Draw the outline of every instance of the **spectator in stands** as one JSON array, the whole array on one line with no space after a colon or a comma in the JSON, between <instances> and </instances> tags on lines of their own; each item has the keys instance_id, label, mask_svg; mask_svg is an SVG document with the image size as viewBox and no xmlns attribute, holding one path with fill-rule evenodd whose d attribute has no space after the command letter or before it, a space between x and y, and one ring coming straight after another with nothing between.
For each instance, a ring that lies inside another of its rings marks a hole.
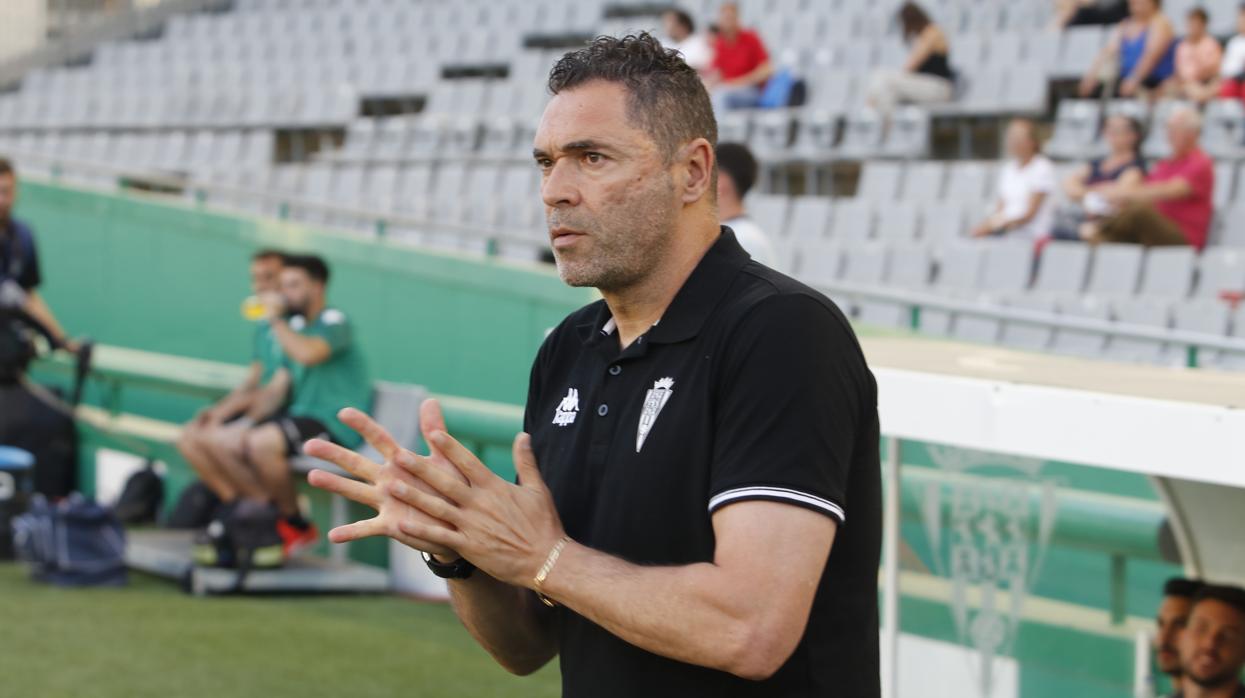
<instances>
[{"instance_id":1,"label":"spectator in stands","mask_svg":"<svg viewBox=\"0 0 1245 698\"><path fill-rule=\"evenodd\" d=\"M1133 185L1143 181L1146 171L1146 165L1139 151L1142 135L1142 125L1134 118L1117 114L1108 119L1104 128L1104 134L1109 150L1106 156L1092 160L1073 171L1063 182L1063 190L1069 201L1075 204L1077 208L1075 219L1056 228L1055 237L1062 239L1082 239L1089 234L1086 225L1114 212L1101 190L1115 183Z\"/></svg>"},{"instance_id":2,"label":"spectator in stands","mask_svg":"<svg viewBox=\"0 0 1245 698\"><path fill-rule=\"evenodd\" d=\"M918 4L905 1L898 13L904 41L911 47L903 69L880 69L872 72L867 89L867 101L870 106L884 115L889 115L899 103L933 104L951 101L954 95L954 75L949 62L949 42L944 32Z\"/></svg>"},{"instance_id":3,"label":"spectator in stands","mask_svg":"<svg viewBox=\"0 0 1245 698\"><path fill-rule=\"evenodd\" d=\"M1107 44L1095 59L1080 82L1079 92L1082 97L1089 97L1101 92L1104 70L1118 65L1118 82L1115 93L1121 97L1139 96L1143 90L1155 90L1174 74L1176 43L1175 32L1169 19L1161 12L1161 0L1129 0L1129 16L1116 27Z\"/></svg>"},{"instance_id":4,"label":"spectator in stands","mask_svg":"<svg viewBox=\"0 0 1245 698\"><path fill-rule=\"evenodd\" d=\"M774 72L767 50L758 34L752 30L742 27L739 20L737 2L725 2L720 8L716 36L713 47L714 55L705 83L710 92L715 112L721 114L724 110L756 107L760 103L765 84Z\"/></svg>"},{"instance_id":5,"label":"spectator in stands","mask_svg":"<svg viewBox=\"0 0 1245 698\"><path fill-rule=\"evenodd\" d=\"M1116 24L1128 16L1128 0L1055 0L1056 10L1054 20L1055 27L1061 29L1072 26L1093 25L1105 25Z\"/></svg>"},{"instance_id":6,"label":"spectator in stands","mask_svg":"<svg viewBox=\"0 0 1245 698\"><path fill-rule=\"evenodd\" d=\"M79 344L67 335L38 290L42 281L37 248L33 232L28 225L12 216L12 211L17 199L18 182L16 169L9 160L0 157L0 300L7 306L15 306L46 329L49 337L60 348L77 351Z\"/></svg>"},{"instance_id":7,"label":"spectator in stands","mask_svg":"<svg viewBox=\"0 0 1245 698\"><path fill-rule=\"evenodd\" d=\"M1220 79L1219 92L1220 97L1232 99L1245 99L1245 3L1238 9L1237 24L1237 34L1228 41L1221 65L1219 75Z\"/></svg>"},{"instance_id":8,"label":"spectator in stands","mask_svg":"<svg viewBox=\"0 0 1245 698\"><path fill-rule=\"evenodd\" d=\"M1182 107L1173 111L1165 125L1172 152L1171 158L1157 163L1142 183L1117 183L1101 190L1107 201L1117 209L1117 213L1087 228L1087 239L1093 241L1141 243L1148 246L1165 245L1192 245L1200 250L1205 244L1213 210L1214 170L1212 160L1198 146L1202 118L1192 107Z\"/></svg>"},{"instance_id":9,"label":"spectator in stands","mask_svg":"<svg viewBox=\"0 0 1245 698\"><path fill-rule=\"evenodd\" d=\"M1181 688L1181 665L1179 652L1180 638L1187 624L1194 597L1204 586L1202 582L1176 577L1168 580L1164 586L1163 598L1156 616L1156 631L1153 641L1156 662L1159 670L1170 677L1175 691Z\"/></svg>"},{"instance_id":10,"label":"spectator in stands","mask_svg":"<svg viewBox=\"0 0 1245 698\"><path fill-rule=\"evenodd\" d=\"M251 361L247 377L224 398L199 412L192 421L186 424L177 442L177 448L202 481L220 500L224 509L216 515L223 518L239 496L267 499L265 491L254 471L244 463L243 446L246 432L282 407L289 390L289 374L279 345L268 322L260 320L256 325L252 342ZM275 250L262 250L252 255L250 271L253 294L260 296L276 291L285 256Z\"/></svg>"},{"instance_id":11,"label":"spectator in stands","mask_svg":"<svg viewBox=\"0 0 1245 698\"><path fill-rule=\"evenodd\" d=\"M744 199L756 180L758 173L758 164L748 147L742 144L726 142L717 144L716 151L718 161L717 200L718 214L722 224L732 229L739 243L752 258L765 265L772 266L778 261L769 235L747 214Z\"/></svg>"},{"instance_id":12,"label":"spectator in stands","mask_svg":"<svg viewBox=\"0 0 1245 698\"><path fill-rule=\"evenodd\" d=\"M1194 598L1187 625L1180 637L1179 648L1183 677L1183 690L1175 694L1175 698L1245 698L1245 687L1240 678L1245 665L1245 589L1233 586L1205 585Z\"/></svg>"},{"instance_id":13,"label":"spectator in stands","mask_svg":"<svg viewBox=\"0 0 1245 698\"><path fill-rule=\"evenodd\" d=\"M1006 134L1006 148L1010 159L1002 166L997 187L997 200L991 215L972 229L971 235L975 237L998 235L1015 235L1038 239L1048 237L1052 231L1054 220L1054 193L1058 185L1053 164L1042 153L1035 125L1030 119L1014 119L1008 126Z\"/></svg>"},{"instance_id":14,"label":"spectator in stands","mask_svg":"<svg viewBox=\"0 0 1245 698\"><path fill-rule=\"evenodd\" d=\"M696 33L694 21L688 13L680 9L672 8L663 13L664 30L668 39L666 46L679 52L687 64L702 73L710 68L714 55L707 38L701 34Z\"/></svg>"},{"instance_id":15,"label":"spectator in stands","mask_svg":"<svg viewBox=\"0 0 1245 698\"><path fill-rule=\"evenodd\" d=\"M318 533L299 511L288 458L301 454L304 443L312 438L327 438L350 449L359 444L362 438L338 420L337 411L347 407L368 410L372 386L359 348L355 345L351 323L345 313L328 305L326 293L330 270L320 257L288 256L280 276L280 292L266 294L263 298L272 332L291 366L292 390L289 408L266 420L247 433L245 445L248 458L282 517L278 525L287 556L316 542Z\"/></svg>"},{"instance_id":16,"label":"spectator in stands","mask_svg":"<svg viewBox=\"0 0 1245 698\"><path fill-rule=\"evenodd\" d=\"M1204 8L1195 7L1187 13L1187 34L1177 45L1175 61L1175 73L1166 86L1171 97L1187 99L1203 104L1216 97L1219 91L1218 76L1221 65L1223 50L1217 39L1207 32L1208 15Z\"/></svg>"}]
</instances>

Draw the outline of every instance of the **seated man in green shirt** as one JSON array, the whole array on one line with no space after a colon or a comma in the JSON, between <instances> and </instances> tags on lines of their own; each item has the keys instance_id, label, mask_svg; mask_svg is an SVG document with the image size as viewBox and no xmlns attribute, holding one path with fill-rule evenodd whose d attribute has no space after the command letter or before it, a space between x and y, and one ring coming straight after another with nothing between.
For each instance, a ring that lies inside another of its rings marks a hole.
<instances>
[{"instance_id":1,"label":"seated man in green shirt","mask_svg":"<svg viewBox=\"0 0 1245 698\"><path fill-rule=\"evenodd\" d=\"M251 468L241 461L241 448L245 432L254 425L272 415L283 404L289 388L289 374L284 368L284 357L267 321L259 321L255 328L249 370L244 381L218 402L203 409L184 427L176 447L206 486L227 506L239 497L267 498L262 485ZM277 290L284 254L266 248L257 252L251 257L250 272L253 293L257 296Z\"/></svg>"},{"instance_id":2,"label":"seated man in green shirt","mask_svg":"<svg viewBox=\"0 0 1245 698\"><path fill-rule=\"evenodd\" d=\"M288 458L302 453L303 443L314 438L327 438L350 449L358 445L362 437L339 421L336 413L344 407L368 408L372 384L359 349L354 346L350 321L342 311L327 306L326 290L330 269L318 256L287 255L280 277L280 292L262 296L272 331L286 359L291 380L289 407L251 429L245 439L245 453L281 516L278 526L287 557L317 541L318 533L299 511Z\"/></svg>"}]
</instances>

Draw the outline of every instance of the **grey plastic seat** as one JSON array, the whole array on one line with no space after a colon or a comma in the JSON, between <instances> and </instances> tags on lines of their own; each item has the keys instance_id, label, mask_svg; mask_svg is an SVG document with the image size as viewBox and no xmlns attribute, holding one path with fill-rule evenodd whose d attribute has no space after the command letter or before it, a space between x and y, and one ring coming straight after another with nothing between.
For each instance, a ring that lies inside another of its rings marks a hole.
<instances>
[{"instance_id":1,"label":"grey plastic seat","mask_svg":"<svg viewBox=\"0 0 1245 698\"><path fill-rule=\"evenodd\" d=\"M1033 250L1032 241L1015 239L977 241L985 248L985 262L974 296L969 298L988 305L998 305L1004 299L1018 296L1028 285L1032 268ZM997 318L958 314L953 323L952 335L960 339L979 342L994 342L998 340L1002 330L1002 322Z\"/></svg>"},{"instance_id":2,"label":"grey plastic seat","mask_svg":"<svg viewBox=\"0 0 1245 698\"><path fill-rule=\"evenodd\" d=\"M925 203L942 199L947 173L946 163L935 161L921 161L909 165L906 170L902 195L904 200Z\"/></svg>"},{"instance_id":3,"label":"grey plastic seat","mask_svg":"<svg viewBox=\"0 0 1245 698\"><path fill-rule=\"evenodd\" d=\"M1199 264L1198 280L1194 295L1198 297L1207 297L1214 298L1224 291L1231 292L1245 290L1245 250L1219 247L1207 249L1202 253Z\"/></svg>"},{"instance_id":4,"label":"grey plastic seat","mask_svg":"<svg viewBox=\"0 0 1245 698\"><path fill-rule=\"evenodd\" d=\"M1102 357L1107 341L1107 334L1100 332L1062 327L1057 328L1050 348L1057 353L1092 358ZM1060 304L1060 314L1070 317L1106 322L1110 320L1110 305L1102 299L1090 296L1085 298L1069 300Z\"/></svg>"},{"instance_id":5,"label":"grey plastic seat","mask_svg":"<svg viewBox=\"0 0 1245 698\"><path fill-rule=\"evenodd\" d=\"M1170 328L1173 301L1167 300L1160 297L1138 297L1116 300L1113 304L1115 320L1117 323L1160 329ZM1162 361L1164 342L1157 340L1114 336L1109 339L1104 355L1115 360L1144 363L1158 363Z\"/></svg>"},{"instance_id":6,"label":"grey plastic seat","mask_svg":"<svg viewBox=\"0 0 1245 698\"><path fill-rule=\"evenodd\" d=\"M1105 243L1098 246L1094 253L1094 262L1085 293L1100 297L1126 297L1134 294L1138 286L1145 250L1142 246L1122 243Z\"/></svg>"},{"instance_id":7,"label":"grey plastic seat","mask_svg":"<svg viewBox=\"0 0 1245 698\"><path fill-rule=\"evenodd\" d=\"M928 245L939 246L950 242L966 240L967 224L964 205L960 202L955 201L943 202L926 203L921 208L921 240Z\"/></svg>"},{"instance_id":8,"label":"grey plastic seat","mask_svg":"<svg viewBox=\"0 0 1245 698\"><path fill-rule=\"evenodd\" d=\"M794 127L795 121L793 113L789 110L774 110L758 113L753 120L753 146L759 158L763 160L776 160L786 156L793 144Z\"/></svg>"},{"instance_id":9,"label":"grey plastic seat","mask_svg":"<svg viewBox=\"0 0 1245 698\"><path fill-rule=\"evenodd\" d=\"M1028 323L1022 320L1017 319L1005 321L999 342L1006 346L1027 351L1043 351L1050 347L1054 334L1054 328L1050 325ZM1055 314L1059 311L1056 301L1052 296L1027 294L1011 298L1007 304L1011 308L1036 313Z\"/></svg>"},{"instance_id":10,"label":"grey plastic seat","mask_svg":"<svg viewBox=\"0 0 1245 698\"><path fill-rule=\"evenodd\" d=\"M1151 159L1160 159L1169 157L1171 153L1171 147L1168 141L1165 127L1168 119L1175 110L1195 106L1191 103L1177 100L1165 100L1158 103L1153 112L1151 126L1141 148L1144 156Z\"/></svg>"},{"instance_id":11,"label":"grey plastic seat","mask_svg":"<svg viewBox=\"0 0 1245 698\"><path fill-rule=\"evenodd\" d=\"M1042 251L1033 285L1031 291L1036 294L1059 295L1068 296L1080 293L1085 286L1091 262L1091 247L1079 242L1055 240L1048 243Z\"/></svg>"},{"instance_id":12,"label":"grey plastic seat","mask_svg":"<svg viewBox=\"0 0 1245 698\"><path fill-rule=\"evenodd\" d=\"M782 238L786 236L786 232L790 200L788 196L780 195L755 194L749 196L745 204L749 215L759 226L773 238Z\"/></svg>"},{"instance_id":13,"label":"grey plastic seat","mask_svg":"<svg viewBox=\"0 0 1245 698\"><path fill-rule=\"evenodd\" d=\"M1180 246L1152 247L1145 252L1138 297L1174 300L1179 300L1188 296L1192 288L1197 254L1193 248Z\"/></svg>"},{"instance_id":14,"label":"grey plastic seat","mask_svg":"<svg viewBox=\"0 0 1245 698\"><path fill-rule=\"evenodd\" d=\"M1101 107L1099 102L1094 100L1063 99L1057 109L1053 135L1045 146L1045 152L1052 157L1069 159L1082 158L1093 146L1097 140L1099 132L1101 115Z\"/></svg>"},{"instance_id":15,"label":"grey plastic seat","mask_svg":"<svg viewBox=\"0 0 1245 698\"><path fill-rule=\"evenodd\" d=\"M857 243L871 240L873 236L875 216L875 207L873 201L856 199L839 199L835 204L832 210L832 222L830 227L832 236L835 240L844 243Z\"/></svg>"},{"instance_id":16,"label":"grey plastic seat","mask_svg":"<svg viewBox=\"0 0 1245 698\"><path fill-rule=\"evenodd\" d=\"M1063 33L1062 48L1055 77L1079 77L1091 64L1106 40L1106 33L1103 27L1095 26L1080 26L1067 28Z\"/></svg>"},{"instance_id":17,"label":"grey plastic seat","mask_svg":"<svg viewBox=\"0 0 1245 698\"><path fill-rule=\"evenodd\" d=\"M795 256L792 267L798 277L811 285L834 282L840 280L843 258L842 249L837 245L828 242L805 240L795 246Z\"/></svg>"},{"instance_id":18,"label":"grey plastic seat","mask_svg":"<svg viewBox=\"0 0 1245 698\"><path fill-rule=\"evenodd\" d=\"M824 240L829 229L833 203L828 197L812 196L791 197L790 216L787 225L785 236L794 240Z\"/></svg>"},{"instance_id":19,"label":"grey plastic seat","mask_svg":"<svg viewBox=\"0 0 1245 698\"><path fill-rule=\"evenodd\" d=\"M1245 105L1238 99L1217 99L1206 105L1201 143L1203 148L1215 158L1234 159L1245 157Z\"/></svg>"},{"instance_id":20,"label":"grey plastic seat","mask_svg":"<svg viewBox=\"0 0 1245 698\"><path fill-rule=\"evenodd\" d=\"M1227 337L1230 323L1231 310L1228 304L1219 299L1203 297L1178 302L1173 308L1173 325L1175 329L1186 332L1204 334L1220 338ZM1165 363L1180 365L1187 361L1187 346L1169 343L1165 348ZM1219 349L1200 348L1198 352L1198 364L1214 364L1218 358Z\"/></svg>"},{"instance_id":21,"label":"grey plastic seat","mask_svg":"<svg viewBox=\"0 0 1245 698\"><path fill-rule=\"evenodd\" d=\"M882 288L888 274L889 251L884 245L874 244L858 244L844 249L844 269L842 275L843 281L856 285ZM854 314L859 316L862 312L862 304L868 304L868 299L853 294L850 298L840 300L847 300Z\"/></svg>"},{"instance_id":22,"label":"grey plastic seat","mask_svg":"<svg viewBox=\"0 0 1245 698\"><path fill-rule=\"evenodd\" d=\"M860 108L852 111L845 116L842 137L835 150L837 157L847 159L867 159L880 153L885 124L880 114L870 108Z\"/></svg>"},{"instance_id":23,"label":"grey plastic seat","mask_svg":"<svg viewBox=\"0 0 1245 698\"><path fill-rule=\"evenodd\" d=\"M730 142L748 144L751 133L751 120L749 114L743 111L736 110L726 112L718 117L718 127L719 143L725 143Z\"/></svg>"},{"instance_id":24,"label":"grey plastic seat","mask_svg":"<svg viewBox=\"0 0 1245 698\"><path fill-rule=\"evenodd\" d=\"M1219 353L1216 364L1221 368L1234 371L1245 370L1245 351L1227 351ZM1245 341L1245 304L1241 304L1233 314L1232 319L1232 326L1229 336L1233 339Z\"/></svg>"},{"instance_id":25,"label":"grey plastic seat","mask_svg":"<svg viewBox=\"0 0 1245 698\"><path fill-rule=\"evenodd\" d=\"M1245 248L1245 224L1242 224L1245 219L1245 202L1237 202L1230 205L1221 214L1222 220L1221 233L1216 244L1226 247Z\"/></svg>"},{"instance_id":26,"label":"grey plastic seat","mask_svg":"<svg viewBox=\"0 0 1245 698\"><path fill-rule=\"evenodd\" d=\"M886 157L914 159L928 156L931 145L931 116L927 110L917 106L907 105L897 109L892 113L889 127L879 147L880 154Z\"/></svg>"},{"instance_id":27,"label":"grey plastic seat","mask_svg":"<svg viewBox=\"0 0 1245 698\"><path fill-rule=\"evenodd\" d=\"M973 161L974 162L959 162L950 164L945 194L945 199L961 201L967 204L980 205L993 198L995 187L994 167L990 163Z\"/></svg>"},{"instance_id":28,"label":"grey plastic seat","mask_svg":"<svg viewBox=\"0 0 1245 698\"><path fill-rule=\"evenodd\" d=\"M878 202L890 203L898 199L903 177L903 167L900 163L872 160L863 164L856 195L857 198L872 200Z\"/></svg>"},{"instance_id":29,"label":"grey plastic seat","mask_svg":"<svg viewBox=\"0 0 1245 698\"><path fill-rule=\"evenodd\" d=\"M1216 209L1222 209L1234 200L1235 196L1238 174L1238 168L1236 163L1228 162L1217 162L1214 169L1215 177L1213 200Z\"/></svg>"},{"instance_id":30,"label":"grey plastic seat","mask_svg":"<svg viewBox=\"0 0 1245 698\"><path fill-rule=\"evenodd\" d=\"M1000 72L1002 91L1001 110L1013 114L1044 114L1047 108L1049 89L1049 81L1045 69L1038 65L1024 65L1004 68Z\"/></svg>"},{"instance_id":31,"label":"grey plastic seat","mask_svg":"<svg viewBox=\"0 0 1245 698\"><path fill-rule=\"evenodd\" d=\"M985 247L969 241L950 242L941 248L936 277L930 288L931 292L941 297L967 297L975 293L986 262ZM953 316L947 311L925 307L921 312L919 325L922 332L945 336L950 334Z\"/></svg>"},{"instance_id":32,"label":"grey plastic seat","mask_svg":"<svg viewBox=\"0 0 1245 698\"><path fill-rule=\"evenodd\" d=\"M898 243L910 243L916 241L919 235L918 214L916 206L908 202L893 202L876 207L876 219L875 234L879 239Z\"/></svg>"}]
</instances>

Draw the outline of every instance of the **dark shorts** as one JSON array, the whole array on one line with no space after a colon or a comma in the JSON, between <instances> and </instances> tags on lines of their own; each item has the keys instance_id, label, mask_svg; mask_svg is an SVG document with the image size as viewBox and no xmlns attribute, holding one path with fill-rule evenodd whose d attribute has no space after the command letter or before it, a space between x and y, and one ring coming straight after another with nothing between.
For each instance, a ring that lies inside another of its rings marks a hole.
<instances>
[{"instance_id":1,"label":"dark shorts","mask_svg":"<svg viewBox=\"0 0 1245 698\"><path fill-rule=\"evenodd\" d=\"M264 420L259 424L275 424L280 428L285 439L287 447L287 456L302 455L303 444L307 441L316 438L335 441L328 429L323 423L316 419L311 417L290 415L286 413L279 413Z\"/></svg>"}]
</instances>

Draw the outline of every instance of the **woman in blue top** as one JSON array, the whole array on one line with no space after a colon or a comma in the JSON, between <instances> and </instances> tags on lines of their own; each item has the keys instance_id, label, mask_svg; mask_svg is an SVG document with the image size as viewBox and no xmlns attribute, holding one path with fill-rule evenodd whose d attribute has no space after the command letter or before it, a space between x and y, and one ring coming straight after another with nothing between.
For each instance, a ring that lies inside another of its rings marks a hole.
<instances>
[{"instance_id":1,"label":"woman in blue top","mask_svg":"<svg viewBox=\"0 0 1245 698\"><path fill-rule=\"evenodd\" d=\"M1101 87L1103 68L1118 62L1119 80L1116 93L1121 97L1134 97L1143 89L1153 90L1174 74L1176 39L1173 26L1161 9L1161 0L1129 0L1129 16L1117 26L1107 44L1095 59L1081 81L1079 91L1081 97L1089 97L1098 93Z\"/></svg>"}]
</instances>

